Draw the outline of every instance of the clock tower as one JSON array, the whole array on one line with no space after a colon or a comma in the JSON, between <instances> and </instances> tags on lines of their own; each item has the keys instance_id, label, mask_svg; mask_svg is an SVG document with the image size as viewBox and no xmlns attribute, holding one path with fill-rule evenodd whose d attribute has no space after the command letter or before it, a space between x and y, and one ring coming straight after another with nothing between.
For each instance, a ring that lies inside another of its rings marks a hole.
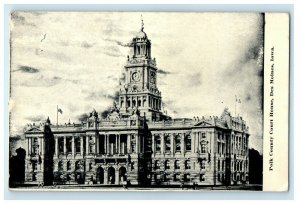
<instances>
[{"instance_id":1,"label":"clock tower","mask_svg":"<svg viewBox=\"0 0 300 204\"><path fill-rule=\"evenodd\" d=\"M162 102L161 93L157 87L157 70L155 58L153 60L151 57L151 42L144 31L143 19L141 29L132 40L131 46L132 48L132 56L128 56L127 62L125 66L125 82L120 86L119 104L120 112L123 116L127 115L131 115L137 108L142 116L146 116L147 119L153 121L151 120L159 121L157 120L167 119L168 117L163 114L162 109Z\"/></svg>"}]
</instances>

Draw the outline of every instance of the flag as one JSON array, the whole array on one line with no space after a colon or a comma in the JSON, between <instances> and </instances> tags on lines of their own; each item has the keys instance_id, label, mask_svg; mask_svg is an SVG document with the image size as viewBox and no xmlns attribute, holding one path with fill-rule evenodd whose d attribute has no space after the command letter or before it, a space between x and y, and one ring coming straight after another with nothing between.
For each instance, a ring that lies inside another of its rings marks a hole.
<instances>
[{"instance_id":1,"label":"flag","mask_svg":"<svg viewBox=\"0 0 300 204\"><path fill-rule=\"evenodd\" d=\"M63 112L61 108L58 108L57 111L62 114Z\"/></svg>"}]
</instances>

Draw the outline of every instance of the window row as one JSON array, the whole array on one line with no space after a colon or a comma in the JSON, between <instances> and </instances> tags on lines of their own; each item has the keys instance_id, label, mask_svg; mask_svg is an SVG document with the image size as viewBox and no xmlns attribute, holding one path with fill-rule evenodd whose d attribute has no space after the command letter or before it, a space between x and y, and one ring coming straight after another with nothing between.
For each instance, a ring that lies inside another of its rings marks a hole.
<instances>
[{"instance_id":1,"label":"window row","mask_svg":"<svg viewBox=\"0 0 300 204\"><path fill-rule=\"evenodd\" d=\"M175 175L169 174L162 174L164 175L158 174L154 174L154 180L157 181L166 181L164 182L173 181L171 180L176 181L191 182L192 180L191 176L188 173L183 175L179 174L173 174ZM201 182L205 181L205 176L204 174L200 174L200 178L199 176L200 183Z\"/></svg>"},{"instance_id":2,"label":"window row","mask_svg":"<svg viewBox=\"0 0 300 204\"><path fill-rule=\"evenodd\" d=\"M170 164L170 160L163 161L165 162L163 163L162 164L160 160L156 160L154 163L154 168L155 170L162 169L167 170L171 168ZM186 160L185 162L184 160L184 169L189 170L187 169L192 169L191 162L190 160ZM178 160L175 160L174 165L174 169L181 169L181 165L179 164L182 163ZM201 164L201 168L204 169L205 167L205 163Z\"/></svg>"},{"instance_id":3,"label":"window row","mask_svg":"<svg viewBox=\"0 0 300 204\"><path fill-rule=\"evenodd\" d=\"M156 136L154 145L155 145L154 151L157 152L161 152L162 148L161 150L162 145L164 145L164 151L166 152L170 152L171 150L171 137L169 136L165 136L164 139L164 144L162 144L161 138L160 136ZM192 144L192 140L190 135L187 135L184 140L184 144L183 146L184 150L188 152L191 151ZM175 141L175 147L174 145L175 152L180 152L182 149L182 143L181 136L175 136L174 143ZM201 153L206 153L207 151L207 147L205 143L201 142L199 142L200 150Z\"/></svg>"}]
</instances>

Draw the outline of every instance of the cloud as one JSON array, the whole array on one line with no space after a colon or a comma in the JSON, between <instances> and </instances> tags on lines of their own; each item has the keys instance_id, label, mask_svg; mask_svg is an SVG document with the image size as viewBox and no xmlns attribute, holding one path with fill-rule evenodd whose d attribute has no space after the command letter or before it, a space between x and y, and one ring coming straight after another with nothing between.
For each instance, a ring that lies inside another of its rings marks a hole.
<instances>
[{"instance_id":1,"label":"cloud","mask_svg":"<svg viewBox=\"0 0 300 204\"><path fill-rule=\"evenodd\" d=\"M198 86L202 84L201 75L201 73L199 72L191 75L187 75L186 78L187 78L186 83L187 86Z\"/></svg>"},{"instance_id":2,"label":"cloud","mask_svg":"<svg viewBox=\"0 0 300 204\"><path fill-rule=\"evenodd\" d=\"M88 99L104 99L102 98L108 99L112 99L114 101L118 101L119 97L119 91L117 91L113 94L106 94L102 92L104 91L100 91L98 92L92 92L85 98Z\"/></svg>"},{"instance_id":3,"label":"cloud","mask_svg":"<svg viewBox=\"0 0 300 204\"><path fill-rule=\"evenodd\" d=\"M39 75L41 76L34 78L36 79L31 80L27 80L21 84L22 86L33 87L50 87L55 85L61 82L62 80L61 78L56 76L52 77L44 77L44 75Z\"/></svg>"},{"instance_id":4,"label":"cloud","mask_svg":"<svg viewBox=\"0 0 300 204\"><path fill-rule=\"evenodd\" d=\"M39 69L33 67L27 66L20 66L18 67L20 68L15 71L20 71L26 73L35 73L39 72Z\"/></svg>"},{"instance_id":5,"label":"cloud","mask_svg":"<svg viewBox=\"0 0 300 204\"><path fill-rule=\"evenodd\" d=\"M40 121L46 120L46 116L44 115L37 115L35 116L30 116L25 118L25 119L30 121L31 122L42 122Z\"/></svg>"},{"instance_id":6,"label":"cloud","mask_svg":"<svg viewBox=\"0 0 300 204\"><path fill-rule=\"evenodd\" d=\"M14 23L16 25L27 25L35 27L37 26L33 23L31 23L27 22L26 18L23 16L19 14L21 13L17 12L12 12L11 15L11 19Z\"/></svg>"},{"instance_id":7,"label":"cloud","mask_svg":"<svg viewBox=\"0 0 300 204\"><path fill-rule=\"evenodd\" d=\"M89 48L93 47L94 44L91 44L85 41L83 41L81 45L81 47L89 49Z\"/></svg>"},{"instance_id":8,"label":"cloud","mask_svg":"<svg viewBox=\"0 0 300 204\"><path fill-rule=\"evenodd\" d=\"M119 47L110 46L108 46L104 48L103 47L102 52L103 54L113 57L122 57L123 55L118 48Z\"/></svg>"},{"instance_id":9,"label":"cloud","mask_svg":"<svg viewBox=\"0 0 300 204\"><path fill-rule=\"evenodd\" d=\"M72 60L69 56L65 54L67 52L58 52L45 49L41 49L37 48L35 50L35 54L39 56L40 57L46 58L47 59L51 59L49 58L56 60L58 60L62 62L70 63ZM66 45L62 45L64 46L68 46L67 43Z\"/></svg>"},{"instance_id":10,"label":"cloud","mask_svg":"<svg viewBox=\"0 0 300 204\"><path fill-rule=\"evenodd\" d=\"M132 43L124 43L120 41L112 39L107 39L109 38L105 39L104 40L116 43L118 45L124 47L132 47Z\"/></svg>"},{"instance_id":11,"label":"cloud","mask_svg":"<svg viewBox=\"0 0 300 204\"><path fill-rule=\"evenodd\" d=\"M79 120L81 122L85 122L86 120L89 116L87 113L82 113L84 114L81 114L77 116L77 120Z\"/></svg>"},{"instance_id":12,"label":"cloud","mask_svg":"<svg viewBox=\"0 0 300 204\"><path fill-rule=\"evenodd\" d=\"M170 73L172 72L161 70L163 69L159 69L158 68L157 73L164 75L172 74Z\"/></svg>"}]
</instances>

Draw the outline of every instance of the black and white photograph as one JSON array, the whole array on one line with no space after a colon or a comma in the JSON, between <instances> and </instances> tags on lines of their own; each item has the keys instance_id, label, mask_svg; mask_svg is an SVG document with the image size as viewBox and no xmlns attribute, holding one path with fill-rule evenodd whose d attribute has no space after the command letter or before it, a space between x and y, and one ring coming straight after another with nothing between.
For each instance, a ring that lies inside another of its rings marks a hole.
<instances>
[{"instance_id":1,"label":"black and white photograph","mask_svg":"<svg viewBox=\"0 0 300 204\"><path fill-rule=\"evenodd\" d=\"M10 28L9 174L9 190L60 191L76 190L105 191L128 191L132 190L147 191L263 191L264 109L265 13L181 12L63 12L15 11L11 13Z\"/></svg>"}]
</instances>

